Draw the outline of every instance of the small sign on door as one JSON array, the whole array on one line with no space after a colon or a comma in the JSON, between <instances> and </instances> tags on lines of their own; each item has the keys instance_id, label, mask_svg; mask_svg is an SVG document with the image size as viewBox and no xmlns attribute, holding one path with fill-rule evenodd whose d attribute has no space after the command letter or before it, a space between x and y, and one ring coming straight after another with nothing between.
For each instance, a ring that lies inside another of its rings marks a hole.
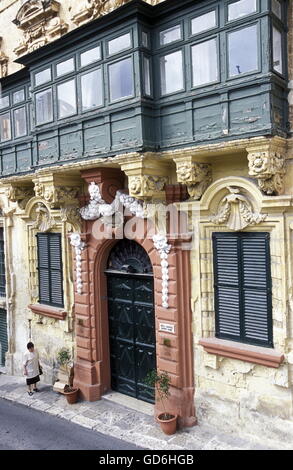
<instances>
[{"instance_id":1,"label":"small sign on door","mask_svg":"<svg viewBox=\"0 0 293 470\"><path fill-rule=\"evenodd\" d=\"M167 332L169 333L173 333L174 335L175 331L175 325L164 323L160 323L159 326L159 331Z\"/></svg>"}]
</instances>

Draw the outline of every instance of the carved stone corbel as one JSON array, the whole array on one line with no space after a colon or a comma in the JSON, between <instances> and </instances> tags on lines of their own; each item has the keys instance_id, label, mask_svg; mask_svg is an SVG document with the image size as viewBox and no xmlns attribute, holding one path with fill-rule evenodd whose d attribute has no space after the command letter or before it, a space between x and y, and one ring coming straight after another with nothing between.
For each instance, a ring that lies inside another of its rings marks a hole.
<instances>
[{"instance_id":1,"label":"carved stone corbel","mask_svg":"<svg viewBox=\"0 0 293 470\"><path fill-rule=\"evenodd\" d=\"M248 159L249 175L257 179L260 188L265 195L280 195L283 191L283 180L285 172L285 150L283 146L271 141L267 145L263 145L260 147L251 147L247 148L248 154Z\"/></svg>"},{"instance_id":2,"label":"carved stone corbel","mask_svg":"<svg viewBox=\"0 0 293 470\"><path fill-rule=\"evenodd\" d=\"M169 176L170 172L169 165L150 154L130 154L124 157L121 157L121 161L117 159L122 171L128 176L128 184L129 196L146 201L160 201L165 200L165 186L169 181Z\"/></svg>"},{"instance_id":3,"label":"carved stone corbel","mask_svg":"<svg viewBox=\"0 0 293 470\"><path fill-rule=\"evenodd\" d=\"M35 219L35 222L32 227L37 229L41 232L45 232L49 231L56 226L56 222L45 205L41 203L38 203L36 208L35 210L35 214L33 218Z\"/></svg>"},{"instance_id":4,"label":"carved stone corbel","mask_svg":"<svg viewBox=\"0 0 293 470\"><path fill-rule=\"evenodd\" d=\"M64 206L73 205L77 205L77 197L80 190L80 182L75 186L67 186L67 181L58 177L54 175L39 176L38 179L34 180L34 190L35 196L41 198L48 204L50 208L60 208Z\"/></svg>"},{"instance_id":5,"label":"carved stone corbel","mask_svg":"<svg viewBox=\"0 0 293 470\"><path fill-rule=\"evenodd\" d=\"M72 21L79 26L89 21L105 15L109 13L113 10L129 2L131 0L83 0L78 3L78 8L72 17Z\"/></svg>"},{"instance_id":6,"label":"carved stone corbel","mask_svg":"<svg viewBox=\"0 0 293 470\"><path fill-rule=\"evenodd\" d=\"M174 160L176 164L177 180L178 182L187 186L188 192L191 199L195 200L199 200L205 191L212 181L211 165L204 163L198 163L193 161L192 157L186 157Z\"/></svg>"},{"instance_id":7,"label":"carved stone corbel","mask_svg":"<svg viewBox=\"0 0 293 470\"><path fill-rule=\"evenodd\" d=\"M10 184L6 191L7 196L9 201L12 202L17 202L20 209L24 209L28 200L32 198L34 196L34 192L32 187L30 186L23 186L25 185L20 186L12 184Z\"/></svg>"}]
</instances>

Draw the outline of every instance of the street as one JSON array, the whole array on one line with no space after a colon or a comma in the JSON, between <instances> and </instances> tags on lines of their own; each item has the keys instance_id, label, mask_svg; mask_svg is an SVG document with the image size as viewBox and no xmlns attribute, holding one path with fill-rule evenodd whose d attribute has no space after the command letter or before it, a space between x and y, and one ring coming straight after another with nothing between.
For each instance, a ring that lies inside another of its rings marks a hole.
<instances>
[{"instance_id":1,"label":"street","mask_svg":"<svg viewBox=\"0 0 293 470\"><path fill-rule=\"evenodd\" d=\"M140 448L123 441L85 428L73 423L21 405L0 398L0 414L1 418L0 437L0 450L139 450Z\"/></svg>"}]
</instances>

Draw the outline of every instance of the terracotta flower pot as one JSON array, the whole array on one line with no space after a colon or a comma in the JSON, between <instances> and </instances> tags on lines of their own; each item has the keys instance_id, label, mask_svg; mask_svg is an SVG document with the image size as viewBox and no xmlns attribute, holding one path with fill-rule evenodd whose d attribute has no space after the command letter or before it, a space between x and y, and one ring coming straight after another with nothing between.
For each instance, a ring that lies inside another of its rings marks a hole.
<instances>
[{"instance_id":1,"label":"terracotta flower pot","mask_svg":"<svg viewBox=\"0 0 293 470\"><path fill-rule=\"evenodd\" d=\"M73 404L77 402L78 395L79 389L75 389L73 390L68 392L64 392L64 394L66 397L68 404Z\"/></svg>"},{"instance_id":2,"label":"terracotta flower pot","mask_svg":"<svg viewBox=\"0 0 293 470\"><path fill-rule=\"evenodd\" d=\"M170 435L174 434L176 433L177 425L177 415L169 415L167 416L172 416L168 419L164 419L165 413L161 413L161 414L157 416L157 420L160 424L162 430L165 434Z\"/></svg>"}]
</instances>

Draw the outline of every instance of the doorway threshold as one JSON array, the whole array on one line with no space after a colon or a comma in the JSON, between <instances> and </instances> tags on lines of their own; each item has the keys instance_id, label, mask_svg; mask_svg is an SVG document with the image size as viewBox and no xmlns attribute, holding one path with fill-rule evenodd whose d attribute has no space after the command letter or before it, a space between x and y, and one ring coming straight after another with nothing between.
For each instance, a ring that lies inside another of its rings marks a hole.
<instances>
[{"instance_id":1,"label":"doorway threshold","mask_svg":"<svg viewBox=\"0 0 293 470\"><path fill-rule=\"evenodd\" d=\"M101 398L118 404L129 408L142 413L152 416L154 416L154 405L123 394L122 393L110 391Z\"/></svg>"}]
</instances>

